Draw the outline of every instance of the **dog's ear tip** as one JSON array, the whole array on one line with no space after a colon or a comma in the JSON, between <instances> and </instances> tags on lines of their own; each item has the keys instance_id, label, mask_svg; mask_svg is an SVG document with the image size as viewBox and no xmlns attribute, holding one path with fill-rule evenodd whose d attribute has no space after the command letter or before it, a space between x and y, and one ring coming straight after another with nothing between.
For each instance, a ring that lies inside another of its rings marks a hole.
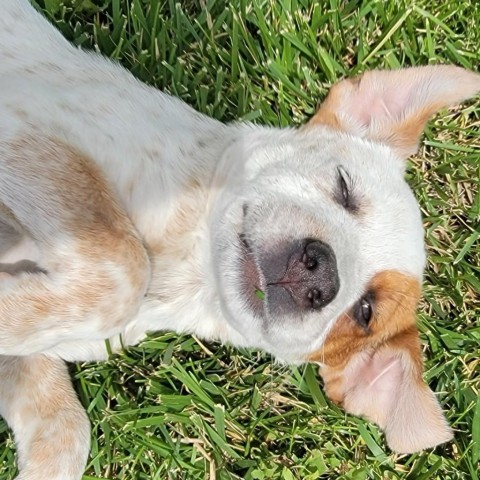
<instances>
[{"instance_id":1,"label":"dog's ear tip","mask_svg":"<svg viewBox=\"0 0 480 480\"><path fill-rule=\"evenodd\" d=\"M387 442L390 448L397 453L408 454L431 448L449 441L453 438L453 432L447 421L436 397L427 385L422 383L414 389L408 388L402 393L403 401L399 402L393 412L389 415L385 425L383 425Z\"/></svg>"},{"instance_id":2,"label":"dog's ear tip","mask_svg":"<svg viewBox=\"0 0 480 480\"><path fill-rule=\"evenodd\" d=\"M411 454L428 449L432 448L450 441L454 438L453 431L448 425L442 415L442 420L428 425L423 424L419 425L411 425L407 432L392 432L387 428L385 431L386 442L391 450L399 454Z\"/></svg>"},{"instance_id":3,"label":"dog's ear tip","mask_svg":"<svg viewBox=\"0 0 480 480\"><path fill-rule=\"evenodd\" d=\"M389 441L387 438L387 443L390 449L394 452L398 454L405 455L409 455L433 448L434 448L453 439L453 434L449 433L440 439L437 438L433 440L424 442L420 442L416 439L412 439L410 442L406 443L405 442L395 443L395 441Z\"/></svg>"}]
</instances>

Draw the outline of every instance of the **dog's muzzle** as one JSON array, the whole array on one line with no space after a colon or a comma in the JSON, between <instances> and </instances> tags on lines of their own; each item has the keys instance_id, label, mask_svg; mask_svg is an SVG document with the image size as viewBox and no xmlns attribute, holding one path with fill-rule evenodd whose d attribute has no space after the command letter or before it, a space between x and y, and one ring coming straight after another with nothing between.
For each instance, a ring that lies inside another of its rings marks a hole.
<instances>
[{"instance_id":1,"label":"dog's muzzle","mask_svg":"<svg viewBox=\"0 0 480 480\"><path fill-rule=\"evenodd\" d=\"M268 308L271 315L283 315L299 313L315 310L320 310L330 303L337 295L340 285L335 254L329 245L319 240L313 239L305 239L297 241L264 259L264 271L266 271ZM273 267L273 264L282 266L280 276L277 268Z\"/></svg>"}]
</instances>

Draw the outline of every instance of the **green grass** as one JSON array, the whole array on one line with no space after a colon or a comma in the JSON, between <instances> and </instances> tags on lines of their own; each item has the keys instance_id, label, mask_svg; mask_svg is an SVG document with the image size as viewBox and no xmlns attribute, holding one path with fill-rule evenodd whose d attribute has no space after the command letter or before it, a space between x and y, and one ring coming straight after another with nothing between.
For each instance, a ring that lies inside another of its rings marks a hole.
<instances>
[{"instance_id":1,"label":"green grass","mask_svg":"<svg viewBox=\"0 0 480 480\"><path fill-rule=\"evenodd\" d=\"M242 351L171 334L158 335L106 363L71 366L77 390L91 417L93 446L85 479L359 479L479 479L480 450L480 248L478 243L480 214L480 101L441 113L428 127L420 153L412 159L409 180L423 209L429 257L419 321L427 359L426 379L436 391L456 432L454 443L407 457L391 454L376 426L345 414L326 400L313 367L284 368L262 353ZM246 119L277 126L303 124L335 80L367 69L449 62L478 70L480 55L480 2L385 1L243 0L166 1L152 0L36 0L67 37L84 48L95 48L122 63L139 78L174 94L201 111L221 120ZM5 425L1 423L0 479L12 478L15 468L13 441Z\"/></svg>"}]
</instances>

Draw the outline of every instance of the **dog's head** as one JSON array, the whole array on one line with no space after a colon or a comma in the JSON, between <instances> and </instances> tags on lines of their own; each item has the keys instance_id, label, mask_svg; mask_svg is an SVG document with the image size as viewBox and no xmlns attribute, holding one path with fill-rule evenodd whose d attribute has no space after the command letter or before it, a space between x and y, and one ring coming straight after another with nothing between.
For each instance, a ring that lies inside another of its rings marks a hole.
<instances>
[{"instance_id":1,"label":"dog's head","mask_svg":"<svg viewBox=\"0 0 480 480\"><path fill-rule=\"evenodd\" d=\"M371 71L356 79L342 81L334 87L312 120L299 131L264 131L246 136L247 141L234 143L228 153L240 165L215 226L217 276L227 320L245 339L246 344L263 347L281 359L295 362L308 360L320 363L328 395L352 413L366 416L385 428L390 447L400 452L409 452L447 441L451 434L433 394L422 380L422 359L415 319L425 259L421 216L414 196L404 180L405 159L416 151L419 138L429 117L441 108L458 102L480 91L480 76L456 67L438 66L392 71Z\"/></svg>"}]
</instances>

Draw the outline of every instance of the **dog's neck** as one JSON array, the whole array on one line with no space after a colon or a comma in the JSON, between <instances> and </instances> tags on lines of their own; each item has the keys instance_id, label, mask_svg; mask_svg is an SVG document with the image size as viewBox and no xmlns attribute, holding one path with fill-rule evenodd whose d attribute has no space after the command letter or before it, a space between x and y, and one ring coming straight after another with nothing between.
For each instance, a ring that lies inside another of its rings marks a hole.
<instances>
[{"instance_id":1,"label":"dog's neck","mask_svg":"<svg viewBox=\"0 0 480 480\"><path fill-rule=\"evenodd\" d=\"M246 347L245 340L226 322L218 294L211 257L212 253L211 236L212 221L221 196L230 188L241 180L244 145L252 142L255 137L263 135L269 130L244 124L227 126L219 123L211 125L215 128L197 140L193 135L191 142L178 145L175 166L178 182L174 184L168 177L173 171L166 172L164 168L158 169L154 183L167 188L169 195L163 196L161 204L155 206L154 214L144 209L135 210L135 205L130 205L130 214L144 240L152 261L152 280L139 316L131 325L132 332L127 332L127 343L135 343L144 331L171 330L196 334L202 338L219 340ZM142 189L143 180L138 186Z\"/></svg>"}]
</instances>

